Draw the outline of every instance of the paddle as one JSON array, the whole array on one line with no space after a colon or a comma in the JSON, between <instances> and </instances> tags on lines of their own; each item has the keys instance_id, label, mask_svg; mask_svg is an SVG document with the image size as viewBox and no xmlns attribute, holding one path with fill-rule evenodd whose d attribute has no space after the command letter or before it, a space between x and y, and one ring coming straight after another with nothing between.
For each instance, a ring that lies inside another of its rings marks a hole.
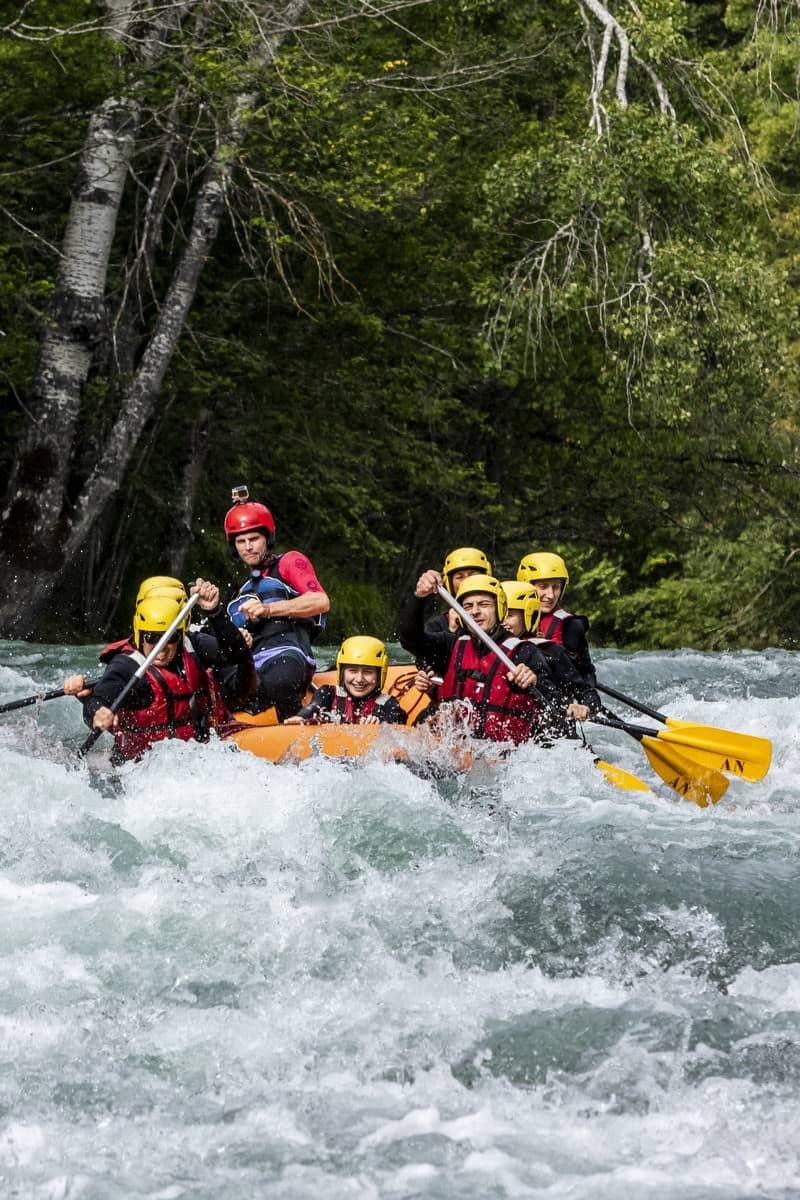
<instances>
[{"instance_id":1,"label":"paddle","mask_svg":"<svg viewBox=\"0 0 800 1200\"><path fill-rule=\"evenodd\" d=\"M440 584L437 589L439 595L457 614L468 629L483 642L489 650L493 652L500 661L508 670L513 671L518 666L492 638L464 609L456 599ZM527 690L543 703L549 703L537 687L533 686Z\"/></svg>"},{"instance_id":2,"label":"paddle","mask_svg":"<svg viewBox=\"0 0 800 1200\"><path fill-rule=\"evenodd\" d=\"M191 596L130 679L109 707L112 712L117 712L122 702L137 680L142 677L188 614L200 599L198 594ZM84 757L99 738L104 731L100 729L93 729L77 752L79 757Z\"/></svg>"},{"instance_id":3,"label":"paddle","mask_svg":"<svg viewBox=\"0 0 800 1200\"><path fill-rule=\"evenodd\" d=\"M36 704L45 702L55 698L63 697L65 694L63 687L46 692L38 694L0 705L0 714L2 714ZM85 688L91 690L95 685L97 681L90 681L85 683Z\"/></svg>"},{"instance_id":4,"label":"paddle","mask_svg":"<svg viewBox=\"0 0 800 1200\"><path fill-rule=\"evenodd\" d=\"M669 717L635 699L604 685L597 684L597 690L666 725L667 729L654 731L654 735L661 741L684 747L689 757L719 771L725 771L750 782L761 780L766 774L771 763L772 749L769 739Z\"/></svg>"},{"instance_id":5,"label":"paddle","mask_svg":"<svg viewBox=\"0 0 800 1200\"><path fill-rule=\"evenodd\" d=\"M604 775L607 781L622 790L641 791L651 792L652 790L648 784L631 773L616 765L596 757L592 762Z\"/></svg>"},{"instance_id":6,"label":"paddle","mask_svg":"<svg viewBox=\"0 0 800 1200\"><path fill-rule=\"evenodd\" d=\"M440 585L437 590L440 596L459 616L466 627L486 645L509 670L514 670L516 664L492 638L463 608L457 600ZM599 759L595 759L593 764L601 770L608 781L624 790L650 791L649 786L631 773ZM551 704L539 689L532 686L529 690L542 704L552 708Z\"/></svg>"},{"instance_id":7,"label":"paddle","mask_svg":"<svg viewBox=\"0 0 800 1200\"><path fill-rule=\"evenodd\" d=\"M607 712L589 719L593 723L621 729L638 741L655 772L676 793L702 807L717 803L729 786L729 780L717 771L688 757L672 746L664 743L658 737L659 731L632 725L620 719L616 714Z\"/></svg>"}]
</instances>

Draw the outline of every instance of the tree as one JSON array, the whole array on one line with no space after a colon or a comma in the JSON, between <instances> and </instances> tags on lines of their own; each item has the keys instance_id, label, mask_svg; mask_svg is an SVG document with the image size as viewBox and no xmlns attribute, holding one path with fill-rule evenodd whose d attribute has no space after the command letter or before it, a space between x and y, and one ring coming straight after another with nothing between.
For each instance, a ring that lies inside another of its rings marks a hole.
<instances>
[{"instance_id":1,"label":"tree","mask_svg":"<svg viewBox=\"0 0 800 1200\"><path fill-rule=\"evenodd\" d=\"M641 11L631 0L563 0L533 9L504 0L384 5L374 19L346 0L294 11L221 2L114 7L115 24L76 25L77 5L47 0L39 28L18 24L6 40L6 61L35 66L39 82L14 113L19 136L0 174L17 171L30 201L23 210L6 203L8 255L0 260L0 291L12 299L11 337L0 343L0 362L19 396L3 423L22 435L34 414L29 491L12 486L0 548L17 586L6 607L7 625L28 631L54 580L82 578L85 625L104 628L134 572L154 570L154 545L177 567L226 569L217 529L229 484L244 477L277 508L282 535L316 552L344 621L390 622L390 594L453 543L479 540L505 574L535 545L556 544L569 554L604 637L647 638L633 594L664 637L669 624L706 639L725 622L736 639L756 628L724 606L742 557L721 551L759 529L773 553L749 556L756 593L764 563L778 555L791 579L796 447L791 313L796 302L794 165L784 134L792 113L793 64L769 22L743 7L664 0ZM47 261L63 232L49 189L73 160L30 170L53 159L88 157L110 103L126 117L113 148L125 187L94 173L110 203L90 209L107 220L85 315ZM19 384L34 365L28 315L52 299L43 346L66 339L79 367L57 421L61 459L51 471L41 393ZM67 69L63 124L45 148L46 102L59 86L44 54L54 44ZM714 577L703 613L680 576L701 570ZM54 496L47 528L33 528L45 504L37 492ZM774 625L792 617L775 604Z\"/></svg>"}]
</instances>

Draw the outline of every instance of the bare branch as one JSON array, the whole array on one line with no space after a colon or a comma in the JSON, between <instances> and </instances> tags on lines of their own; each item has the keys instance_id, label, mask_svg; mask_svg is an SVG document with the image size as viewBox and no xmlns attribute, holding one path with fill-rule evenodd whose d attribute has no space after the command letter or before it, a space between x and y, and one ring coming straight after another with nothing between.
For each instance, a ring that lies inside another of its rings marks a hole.
<instances>
[{"instance_id":1,"label":"bare branch","mask_svg":"<svg viewBox=\"0 0 800 1200\"><path fill-rule=\"evenodd\" d=\"M0 204L0 211L14 224L29 236L43 245L57 257L60 258L62 254L61 250L56 246L27 225L6 208Z\"/></svg>"},{"instance_id":2,"label":"bare branch","mask_svg":"<svg viewBox=\"0 0 800 1200\"><path fill-rule=\"evenodd\" d=\"M545 46L533 53L509 56L505 58L478 63L458 63L434 74L422 75L394 70L395 64L387 64L383 75L369 78L364 81L366 85L384 89L413 92L436 93L470 87L525 70L530 64L550 51L557 39L552 39Z\"/></svg>"},{"instance_id":3,"label":"bare branch","mask_svg":"<svg viewBox=\"0 0 800 1200\"><path fill-rule=\"evenodd\" d=\"M617 70L615 89L616 99L622 108L626 108L628 103L626 90L630 45L628 35L623 27L600 0L579 0L579 3L589 10L600 22L604 27L609 38L613 36L617 41L619 49L619 62ZM605 73L605 60L603 64L603 76ZM607 62L608 51L606 50L605 58ZM602 91L602 79L599 85Z\"/></svg>"},{"instance_id":4,"label":"bare branch","mask_svg":"<svg viewBox=\"0 0 800 1200\"><path fill-rule=\"evenodd\" d=\"M631 60L647 75L656 93L660 110L671 119L675 119L675 111L665 85L652 66L637 51L623 25L602 0L577 0L589 33L588 41L592 68L592 83L589 100L591 109L590 126L601 137L607 132L607 116L600 100L605 86L610 53L613 43L617 44L617 66L615 80L615 98L621 109L628 107L627 86ZM604 31L600 54L596 57L593 49L590 28L589 13L599 21ZM641 13L633 0L628 1L637 19L641 19Z\"/></svg>"}]
</instances>

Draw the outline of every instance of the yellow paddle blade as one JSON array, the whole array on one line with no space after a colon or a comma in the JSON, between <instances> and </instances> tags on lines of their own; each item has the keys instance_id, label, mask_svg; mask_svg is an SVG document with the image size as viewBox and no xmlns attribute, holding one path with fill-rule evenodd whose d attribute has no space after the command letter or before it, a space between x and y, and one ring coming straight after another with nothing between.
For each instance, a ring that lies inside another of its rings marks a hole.
<instances>
[{"instance_id":1,"label":"yellow paddle blade","mask_svg":"<svg viewBox=\"0 0 800 1200\"><path fill-rule=\"evenodd\" d=\"M689 757L719 771L724 771L751 782L763 779L771 765L772 749L771 742L767 739L690 722L668 718L667 728L658 731L658 739L684 747Z\"/></svg>"},{"instance_id":2,"label":"yellow paddle blade","mask_svg":"<svg viewBox=\"0 0 800 1200\"><path fill-rule=\"evenodd\" d=\"M649 785L631 773L614 764L609 763L598 758L594 760L594 764L604 775L607 781L623 790L638 791L652 791Z\"/></svg>"},{"instance_id":3,"label":"yellow paddle blade","mask_svg":"<svg viewBox=\"0 0 800 1200\"><path fill-rule=\"evenodd\" d=\"M716 804L729 787L729 780L717 771L695 762L671 746L653 737L643 736L640 741L648 760L656 773L673 791L701 807L707 807L709 803Z\"/></svg>"}]
</instances>

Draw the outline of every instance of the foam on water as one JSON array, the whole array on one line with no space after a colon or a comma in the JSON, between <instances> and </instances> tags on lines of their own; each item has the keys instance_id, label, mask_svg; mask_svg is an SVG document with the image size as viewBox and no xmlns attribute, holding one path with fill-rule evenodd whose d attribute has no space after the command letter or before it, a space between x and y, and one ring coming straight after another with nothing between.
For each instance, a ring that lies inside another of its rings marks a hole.
<instances>
[{"instance_id":1,"label":"foam on water","mask_svg":"<svg viewBox=\"0 0 800 1200\"><path fill-rule=\"evenodd\" d=\"M789 1197L800 1188L797 1092L800 1075L800 894L798 890L798 719L791 691L797 656L775 650L767 655L604 655L603 673L614 685L676 715L774 738L775 765L761 784L734 782L716 809L703 811L674 797L652 775L636 743L615 731L589 730L601 755L654 783L651 794L612 789L581 748L566 743L547 753L526 747L503 762L480 762L464 776L434 780L376 758L353 765L319 759L279 768L222 745L159 745L143 763L109 773L105 751L78 767L73 752L85 733L75 702L63 700L0 718L3 821L0 842L0 1179L8 1193L23 1197L292 1198L442 1197L695 1198ZM54 685L79 661L69 648L0 646L2 699Z\"/></svg>"}]
</instances>

